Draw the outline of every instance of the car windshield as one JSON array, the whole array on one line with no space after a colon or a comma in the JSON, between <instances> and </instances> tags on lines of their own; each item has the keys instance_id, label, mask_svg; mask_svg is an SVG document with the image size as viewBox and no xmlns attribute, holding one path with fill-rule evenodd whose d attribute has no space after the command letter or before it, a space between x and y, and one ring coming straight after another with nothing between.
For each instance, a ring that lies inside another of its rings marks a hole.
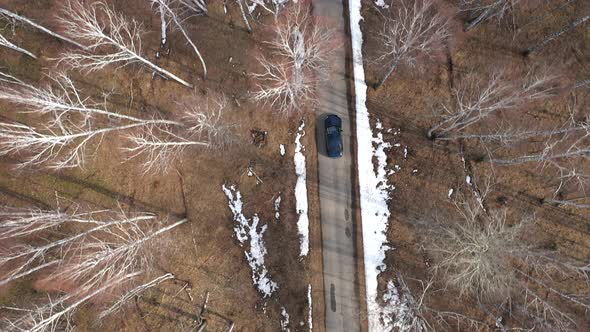
<instances>
[{"instance_id":1,"label":"car windshield","mask_svg":"<svg viewBox=\"0 0 590 332\"><path fill-rule=\"evenodd\" d=\"M328 135L334 135L339 133L339 129L337 127L333 126L332 127L328 127L326 131Z\"/></svg>"}]
</instances>

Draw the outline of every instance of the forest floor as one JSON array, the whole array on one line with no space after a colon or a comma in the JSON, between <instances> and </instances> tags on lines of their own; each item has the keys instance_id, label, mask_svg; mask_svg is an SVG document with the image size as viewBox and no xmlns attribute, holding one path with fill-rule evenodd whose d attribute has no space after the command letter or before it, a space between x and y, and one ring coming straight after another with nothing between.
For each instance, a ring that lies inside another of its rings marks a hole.
<instances>
[{"instance_id":1,"label":"forest floor","mask_svg":"<svg viewBox=\"0 0 590 332\"><path fill-rule=\"evenodd\" d=\"M399 288L402 277L409 286L413 295L418 298L431 275L431 261L424 249L422 234L415 226L417 220L432 220L452 212L459 195L470 195L474 188L483 190L487 180L491 179L491 191L486 200L487 207L493 209L506 207L536 218L535 231L529 235L531 240L580 259L590 257L590 215L588 211L542 204L542 199L552 196L558 174L535 164L526 164L512 167L492 166L488 163L479 161L486 153L482 146L471 141L437 141L427 138L427 130L440 119L441 105L452 103L451 92L468 73L484 74L501 67L510 72L521 72L528 66L538 64L556 72L571 85L590 76L589 56L590 38L587 26L576 29L548 44L540 52L524 57L524 50L589 11L588 2L574 2L557 10L552 10L559 2L550 2L535 8L519 7L513 22L505 21L498 23L493 19L469 32L462 32L462 27L457 18L453 18L454 32L443 53L419 63L418 69L401 66L380 89L375 90L370 86L379 80L386 69L375 62L382 45L377 37L383 26L383 15L388 15L388 9L377 8L374 1L364 0L362 4L363 54L368 87L367 106L374 126L377 121L382 122L384 140L395 146L387 150L389 174L387 181L396 188L391 192L390 208L391 214L387 236L392 249L387 252L386 271L380 274L380 290L385 293L387 281L393 279ZM588 86L551 99L534 109L502 117L494 117L483 126L475 128L490 132L505 123L518 124L537 123L546 128L556 128L568 120L568 106L577 105L582 116L590 100ZM495 326L494 317L483 312L476 301L467 297L458 301L458 292L435 283L434 289L444 288L443 292L430 291L429 305L437 309L460 313L481 321L491 329ZM588 330L588 317L579 309L568 307L577 316L579 330ZM572 289L579 286L575 281L566 281L564 287ZM441 7L456 8L456 3L444 2ZM407 158L403 151L407 146Z\"/></svg>"},{"instance_id":2,"label":"forest floor","mask_svg":"<svg viewBox=\"0 0 590 332\"><path fill-rule=\"evenodd\" d=\"M207 80L201 80L202 70L198 61L177 31L170 32L169 41L171 52L157 60L158 64L195 84L195 90L191 91L171 81L151 79L152 73L135 65L116 69L112 67L90 73L70 73L86 94L100 98L105 93L109 94L113 110L135 115L160 114L173 116L179 102L207 94L223 93L230 102L229 118L239 125L236 130L241 136L240 145L221 152L188 149L166 174L142 174L141 159L126 160L120 150L122 143L116 136L105 137L94 154L89 153L85 168L78 170L51 171L40 169L15 170L13 158L0 159L0 201L5 205L56 208L56 195L91 207L116 208L119 204L124 211L149 211L175 219L186 217L189 221L154 244L154 271L175 273L176 281L163 283L148 291L120 315L112 315L98 327L93 321L96 313L104 304L96 301L75 312L74 323L83 331L143 331L147 330L170 331L189 330L208 292L208 331L226 331L230 321L236 323L234 331L276 331L280 329L283 308L288 313L291 330L307 329L309 304L307 294L309 285L313 285L313 302L316 330L321 330L323 303L319 222L317 187L308 185L311 244L309 256L300 258L294 190L296 178L293 160L296 133L301 120L306 119L306 132L315 133L314 115L284 119L271 112L270 107L257 105L250 100L250 92L256 88L251 74L260 69L256 57L270 36L263 24L253 24L254 33L247 33L235 1L229 4L225 15L222 1L209 3L209 16L190 18L188 28L203 55L209 71ZM271 277L278 285L278 291L265 300L253 285L250 267L233 231L234 221L221 185L234 185L242 194L244 215L249 219L256 213L267 227L264 237L267 251L265 262ZM26 26L17 26L12 40L40 57L37 61L0 47L0 67L23 80L37 84L47 84L45 73L56 68L54 57L67 46ZM144 53L152 60L159 47L160 18L152 12L147 0L114 1L116 11L141 22L148 33L142 41ZM52 15L59 13L60 0L18 2L2 0L0 6L17 12L49 27L57 27ZM26 305L46 295L36 275L3 287L0 305ZM315 135L305 135L302 140L307 161L307 183L317 183L317 161ZM1 119L26 120L13 105L0 104ZM259 148L252 143L250 130L260 130L268 133L265 143ZM275 219L274 200L281 195L280 220ZM286 152L283 157L279 152L279 144L284 144Z\"/></svg>"}]
</instances>

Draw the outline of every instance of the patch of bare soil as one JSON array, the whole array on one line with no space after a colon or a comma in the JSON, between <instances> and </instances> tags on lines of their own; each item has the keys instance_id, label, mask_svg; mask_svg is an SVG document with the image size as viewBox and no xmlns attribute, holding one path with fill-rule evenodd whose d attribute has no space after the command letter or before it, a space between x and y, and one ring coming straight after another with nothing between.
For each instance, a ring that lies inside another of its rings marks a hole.
<instances>
[{"instance_id":1,"label":"patch of bare soil","mask_svg":"<svg viewBox=\"0 0 590 332\"><path fill-rule=\"evenodd\" d=\"M281 307L289 313L291 330L307 324L307 289L311 282L314 288L314 313L321 315L323 308L319 222L317 189L310 185L311 257L300 259L294 191L295 177L293 159L295 135L300 118L279 118L268 108L249 102L250 93L255 87L251 74L260 68L252 54L258 54L268 36L257 33L258 24L251 35L246 32L236 3L228 3L228 14L224 14L221 0L209 4L209 16L189 18L187 25L208 66L208 79L203 81L200 64L178 32L170 32L170 53L155 62L195 84L195 90L191 91L173 82L151 77L152 72L134 65L85 73L70 73L85 94L99 98L107 92L112 110L138 116L176 117L177 103L192 94L224 93L231 105L230 120L236 123L241 143L225 151L187 150L166 174L143 174L141 168L141 158L126 161L120 149L123 145L120 135L105 136L95 153L90 155L84 168L79 170L50 171L39 169L14 170L15 159L2 158L0 165L0 201L5 205L55 207L55 195L96 207L117 208L118 204L126 211L148 211L167 216L171 220L188 217L189 222L177 228L153 246L154 256L153 273L172 272L177 279L164 282L132 300L125 310L97 324L94 319L104 303L93 302L76 311L73 321L79 330L90 331L180 331L190 329L208 292L207 331L224 331L234 322L236 331L276 331L280 329ZM222 184L235 185L243 195L244 213L248 218L256 212L268 227L264 237L268 251L266 262L271 278L279 284L278 292L265 301L253 286L251 272L233 231L233 217L222 189ZM44 73L56 67L51 58L69 46L25 26L17 26L16 33L11 39L40 57L39 62L0 47L0 66L19 78L35 84L47 83ZM159 47L159 17L152 12L146 0L113 1L116 10L141 22L148 33L142 41L144 54L152 60ZM51 15L59 12L60 2L47 0L26 2L0 1L0 6L13 10L51 28L58 28ZM33 275L2 289L2 305L23 304L46 296L44 291L32 288L37 277ZM305 117L307 135L301 140L306 149L309 184L317 183L317 160L313 116ZM1 118L27 122L31 118L16 113L15 105L0 104ZM269 132L265 142L260 148L252 144L250 132L255 129ZM280 220L275 220L274 201L281 194ZM248 167L261 179L261 184L248 174ZM279 143L286 146L286 156L279 155ZM321 318L314 322L320 329Z\"/></svg>"}]
</instances>

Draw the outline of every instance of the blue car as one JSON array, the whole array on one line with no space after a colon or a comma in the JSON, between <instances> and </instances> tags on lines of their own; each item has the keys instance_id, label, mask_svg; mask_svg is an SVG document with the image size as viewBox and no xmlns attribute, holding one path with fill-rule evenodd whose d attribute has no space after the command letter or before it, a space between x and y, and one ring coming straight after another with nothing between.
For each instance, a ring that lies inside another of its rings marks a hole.
<instances>
[{"instance_id":1,"label":"blue car","mask_svg":"<svg viewBox=\"0 0 590 332\"><path fill-rule=\"evenodd\" d=\"M342 121L337 115L331 114L326 117L324 121L325 131L325 138L327 155L332 158L337 158L342 157L343 153L343 148L341 132L342 132Z\"/></svg>"}]
</instances>

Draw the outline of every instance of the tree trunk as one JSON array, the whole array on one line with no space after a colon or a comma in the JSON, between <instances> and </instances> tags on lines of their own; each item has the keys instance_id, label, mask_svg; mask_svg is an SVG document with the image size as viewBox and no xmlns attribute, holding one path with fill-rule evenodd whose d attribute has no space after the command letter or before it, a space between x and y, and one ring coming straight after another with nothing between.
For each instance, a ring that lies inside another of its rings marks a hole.
<instances>
[{"instance_id":1,"label":"tree trunk","mask_svg":"<svg viewBox=\"0 0 590 332\"><path fill-rule=\"evenodd\" d=\"M585 16L573 22L569 25L559 31L553 33L548 36L542 41L538 44L528 49L524 52L525 55L529 55L540 50L552 41L560 37L560 36L573 29L577 26L587 21L590 17L590 16Z\"/></svg>"},{"instance_id":2,"label":"tree trunk","mask_svg":"<svg viewBox=\"0 0 590 332\"><path fill-rule=\"evenodd\" d=\"M244 9L244 7L242 1L244 0L236 0L240 8L241 13L243 21L244 21L248 32L251 33L252 31L252 29L250 25Z\"/></svg>"},{"instance_id":3,"label":"tree trunk","mask_svg":"<svg viewBox=\"0 0 590 332\"><path fill-rule=\"evenodd\" d=\"M26 23L52 36L61 40L69 43L87 51L87 47L73 40L52 31L24 17L18 15L2 8L0 8L0 15L4 15L16 20Z\"/></svg>"},{"instance_id":4,"label":"tree trunk","mask_svg":"<svg viewBox=\"0 0 590 332\"><path fill-rule=\"evenodd\" d=\"M468 24L464 29L465 32L467 32L478 26L480 24L484 22L488 17L492 15L495 8L494 7L490 7L485 10L478 16L474 19L468 22Z\"/></svg>"},{"instance_id":5,"label":"tree trunk","mask_svg":"<svg viewBox=\"0 0 590 332\"><path fill-rule=\"evenodd\" d=\"M590 148L586 149L582 149L575 151L571 152L559 153L551 155L546 155L542 154L523 156L511 159L487 159L487 161L493 163L503 165L512 165L525 163L530 162L538 162L551 160L563 158L570 158L575 157L590 156Z\"/></svg>"},{"instance_id":6,"label":"tree trunk","mask_svg":"<svg viewBox=\"0 0 590 332\"><path fill-rule=\"evenodd\" d=\"M395 70L397 67L400 60L400 57L399 57L397 58L396 58L383 78L377 83L373 85L374 90L376 90L380 88L389 77Z\"/></svg>"},{"instance_id":7,"label":"tree trunk","mask_svg":"<svg viewBox=\"0 0 590 332\"><path fill-rule=\"evenodd\" d=\"M19 47L7 40L4 36L0 35L0 45L8 48L17 52L23 53L24 54L34 59L38 59L37 58L34 54L27 50L23 48Z\"/></svg>"}]
</instances>

